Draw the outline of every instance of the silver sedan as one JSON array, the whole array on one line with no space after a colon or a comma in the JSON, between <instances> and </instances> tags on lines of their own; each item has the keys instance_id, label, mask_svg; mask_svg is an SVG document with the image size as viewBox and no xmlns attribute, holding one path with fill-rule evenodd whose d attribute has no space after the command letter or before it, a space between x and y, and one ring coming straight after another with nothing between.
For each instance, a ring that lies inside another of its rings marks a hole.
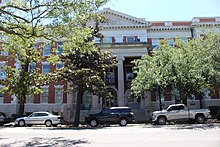
<instances>
[{"instance_id":1,"label":"silver sedan","mask_svg":"<svg viewBox=\"0 0 220 147\"><path fill-rule=\"evenodd\" d=\"M21 126L22 127L28 125L26 126L37 125L46 125L47 127L56 126L61 123L61 121L62 117L60 116L54 115L48 112L35 112L26 117L21 117L16 119L15 121L15 125Z\"/></svg>"}]
</instances>

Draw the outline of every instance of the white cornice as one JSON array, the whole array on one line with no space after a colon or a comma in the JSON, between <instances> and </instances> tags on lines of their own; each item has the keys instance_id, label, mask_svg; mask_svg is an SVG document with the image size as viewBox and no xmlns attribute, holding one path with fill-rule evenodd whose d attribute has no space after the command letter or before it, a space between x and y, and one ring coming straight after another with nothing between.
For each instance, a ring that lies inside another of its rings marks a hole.
<instances>
[{"instance_id":1,"label":"white cornice","mask_svg":"<svg viewBox=\"0 0 220 147\"><path fill-rule=\"evenodd\" d=\"M104 8L104 9L99 12L99 13L103 15L108 14L106 15L111 15L118 18L122 20L125 20L129 22L133 23L133 25L125 26L125 27L147 27L149 24L149 22L148 22L144 19L134 17L120 12L112 10L113 9L108 8ZM111 27L118 28L124 27L124 26L116 25L107 25L103 24L103 26L107 28Z\"/></svg>"}]
</instances>

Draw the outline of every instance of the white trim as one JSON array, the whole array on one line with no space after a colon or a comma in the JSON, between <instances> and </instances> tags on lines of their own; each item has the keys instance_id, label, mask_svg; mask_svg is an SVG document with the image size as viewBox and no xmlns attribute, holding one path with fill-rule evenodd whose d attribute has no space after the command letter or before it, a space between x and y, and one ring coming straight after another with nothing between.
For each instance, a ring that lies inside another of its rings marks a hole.
<instances>
[{"instance_id":1,"label":"white trim","mask_svg":"<svg viewBox=\"0 0 220 147\"><path fill-rule=\"evenodd\" d=\"M63 88L65 86L63 85L54 85L55 90L56 89Z\"/></svg>"},{"instance_id":2,"label":"white trim","mask_svg":"<svg viewBox=\"0 0 220 147\"><path fill-rule=\"evenodd\" d=\"M45 89L49 88L49 85L44 85L46 86L40 86L41 89Z\"/></svg>"}]
</instances>

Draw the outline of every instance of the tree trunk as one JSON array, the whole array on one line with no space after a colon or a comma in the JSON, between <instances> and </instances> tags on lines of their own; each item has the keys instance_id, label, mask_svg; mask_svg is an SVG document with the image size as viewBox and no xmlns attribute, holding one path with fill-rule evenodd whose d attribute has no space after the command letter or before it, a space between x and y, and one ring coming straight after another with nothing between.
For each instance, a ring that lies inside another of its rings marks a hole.
<instances>
[{"instance_id":1,"label":"tree trunk","mask_svg":"<svg viewBox=\"0 0 220 147\"><path fill-rule=\"evenodd\" d=\"M19 109L18 114L19 116L23 116L24 112L25 104L22 102L20 102L19 105Z\"/></svg>"},{"instance_id":2,"label":"tree trunk","mask_svg":"<svg viewBox=\"0 0 220 147\"><path fill-rule=\"evenodd\" d=\"M201 110L203 107L202 102L203 96L202 98L202 94L203 93L199 92L199 96L200 108Z\"/></svg>"},{"instance_id":3,"label":"tree trunk","mask_svg":"<svg viewBox=\"0 0 220 147\"><path fill-rule=\"evenodd\" d=\"M180 86L180 95L182 103L186 105L187 107L187 93L184 87L182 86Z\"/></svg>"},{"instance_id":4,"label":"tree trunk","mask_svg":"<svg viewBox=\"0 0 220 147\"><path fill-rule=\"evenodd\" d=\"M81 88L80 87L77 93L76 107L75 110L75 117L73 125L73 127L78 127L79 126L80 114L81 105L81 101L83 94L83 89Z\"/></svg>"},{"instance_id":5,"label":"tree trunk","mask_svg":"<svg viewBox=\"0 0 220 147\"><path fill-rule=\"evenodd\" d=\"M160 110L162 110L162 106L161 95L161 89L159 85L158 89L159 101L159 106Z\"/></svg>"}]
</instances>

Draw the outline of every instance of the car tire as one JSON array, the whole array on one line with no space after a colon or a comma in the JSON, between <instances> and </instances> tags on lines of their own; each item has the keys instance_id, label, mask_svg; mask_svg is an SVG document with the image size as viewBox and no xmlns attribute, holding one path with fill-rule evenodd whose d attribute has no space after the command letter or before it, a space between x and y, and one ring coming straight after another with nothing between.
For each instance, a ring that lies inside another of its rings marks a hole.
<instances>
[{"instance_id":1,"label":"car tire","mask_svg":"<svg viewBox=\"0 0 220 147\"><path fill-rule=\"evenodd\" d=\"M50 120L46 120L45 123L46 127L51 127L52 125L52 121Z\"/></svg>"},{"instance_id":2,"label":"car tire","mask_svg":"<svg viewBox=\"0 0 220 147\"><path fill-rule=\"evenodd\" d=\"M125 118L121 118L119 121L119 125L122 126L127 126L127 122L128 123L126 119Z\"/></svg>"},{"instance_id":3,"label":"car tire","mask_svg":"<svg viewBox=\"0 0 220 147\"><path fill-rule=\"evenodd\" d=\"M90 124L91 127L97 127L98 125L98 121L96 119L92 119L89 124Z\"/></svg>"},{"instance_id":4,"label":"car tire","mask_svg":"<svg viewBox=\"0 0 220 147\"><path fill-rule=\"evenodd\" d=\"M166 117L162 116L161 116L157 118L157 124L160 125L165 125L167 120L166 121Z\"/></svg>"},{"instance_id":5,"label":"car tire","mask_svg":"<svg viewBox=\"0 0 220 147\"><path fill-rule=\"evenodd\" d=\"M205 121L205 116L203 115L197 115L196 118L196 122L199 124L203 124Z\"/></svg>"},{"instance_id":6,"label":"car tire","mask_svg":"<svg viewBox=\"0 0 220 147\"><path fill-rule=\"evenodd\" d=\"M23 127L25 126L25 121L23 120L19 120L18 125L18 126Z\"/></svg>"}]
</instances>

